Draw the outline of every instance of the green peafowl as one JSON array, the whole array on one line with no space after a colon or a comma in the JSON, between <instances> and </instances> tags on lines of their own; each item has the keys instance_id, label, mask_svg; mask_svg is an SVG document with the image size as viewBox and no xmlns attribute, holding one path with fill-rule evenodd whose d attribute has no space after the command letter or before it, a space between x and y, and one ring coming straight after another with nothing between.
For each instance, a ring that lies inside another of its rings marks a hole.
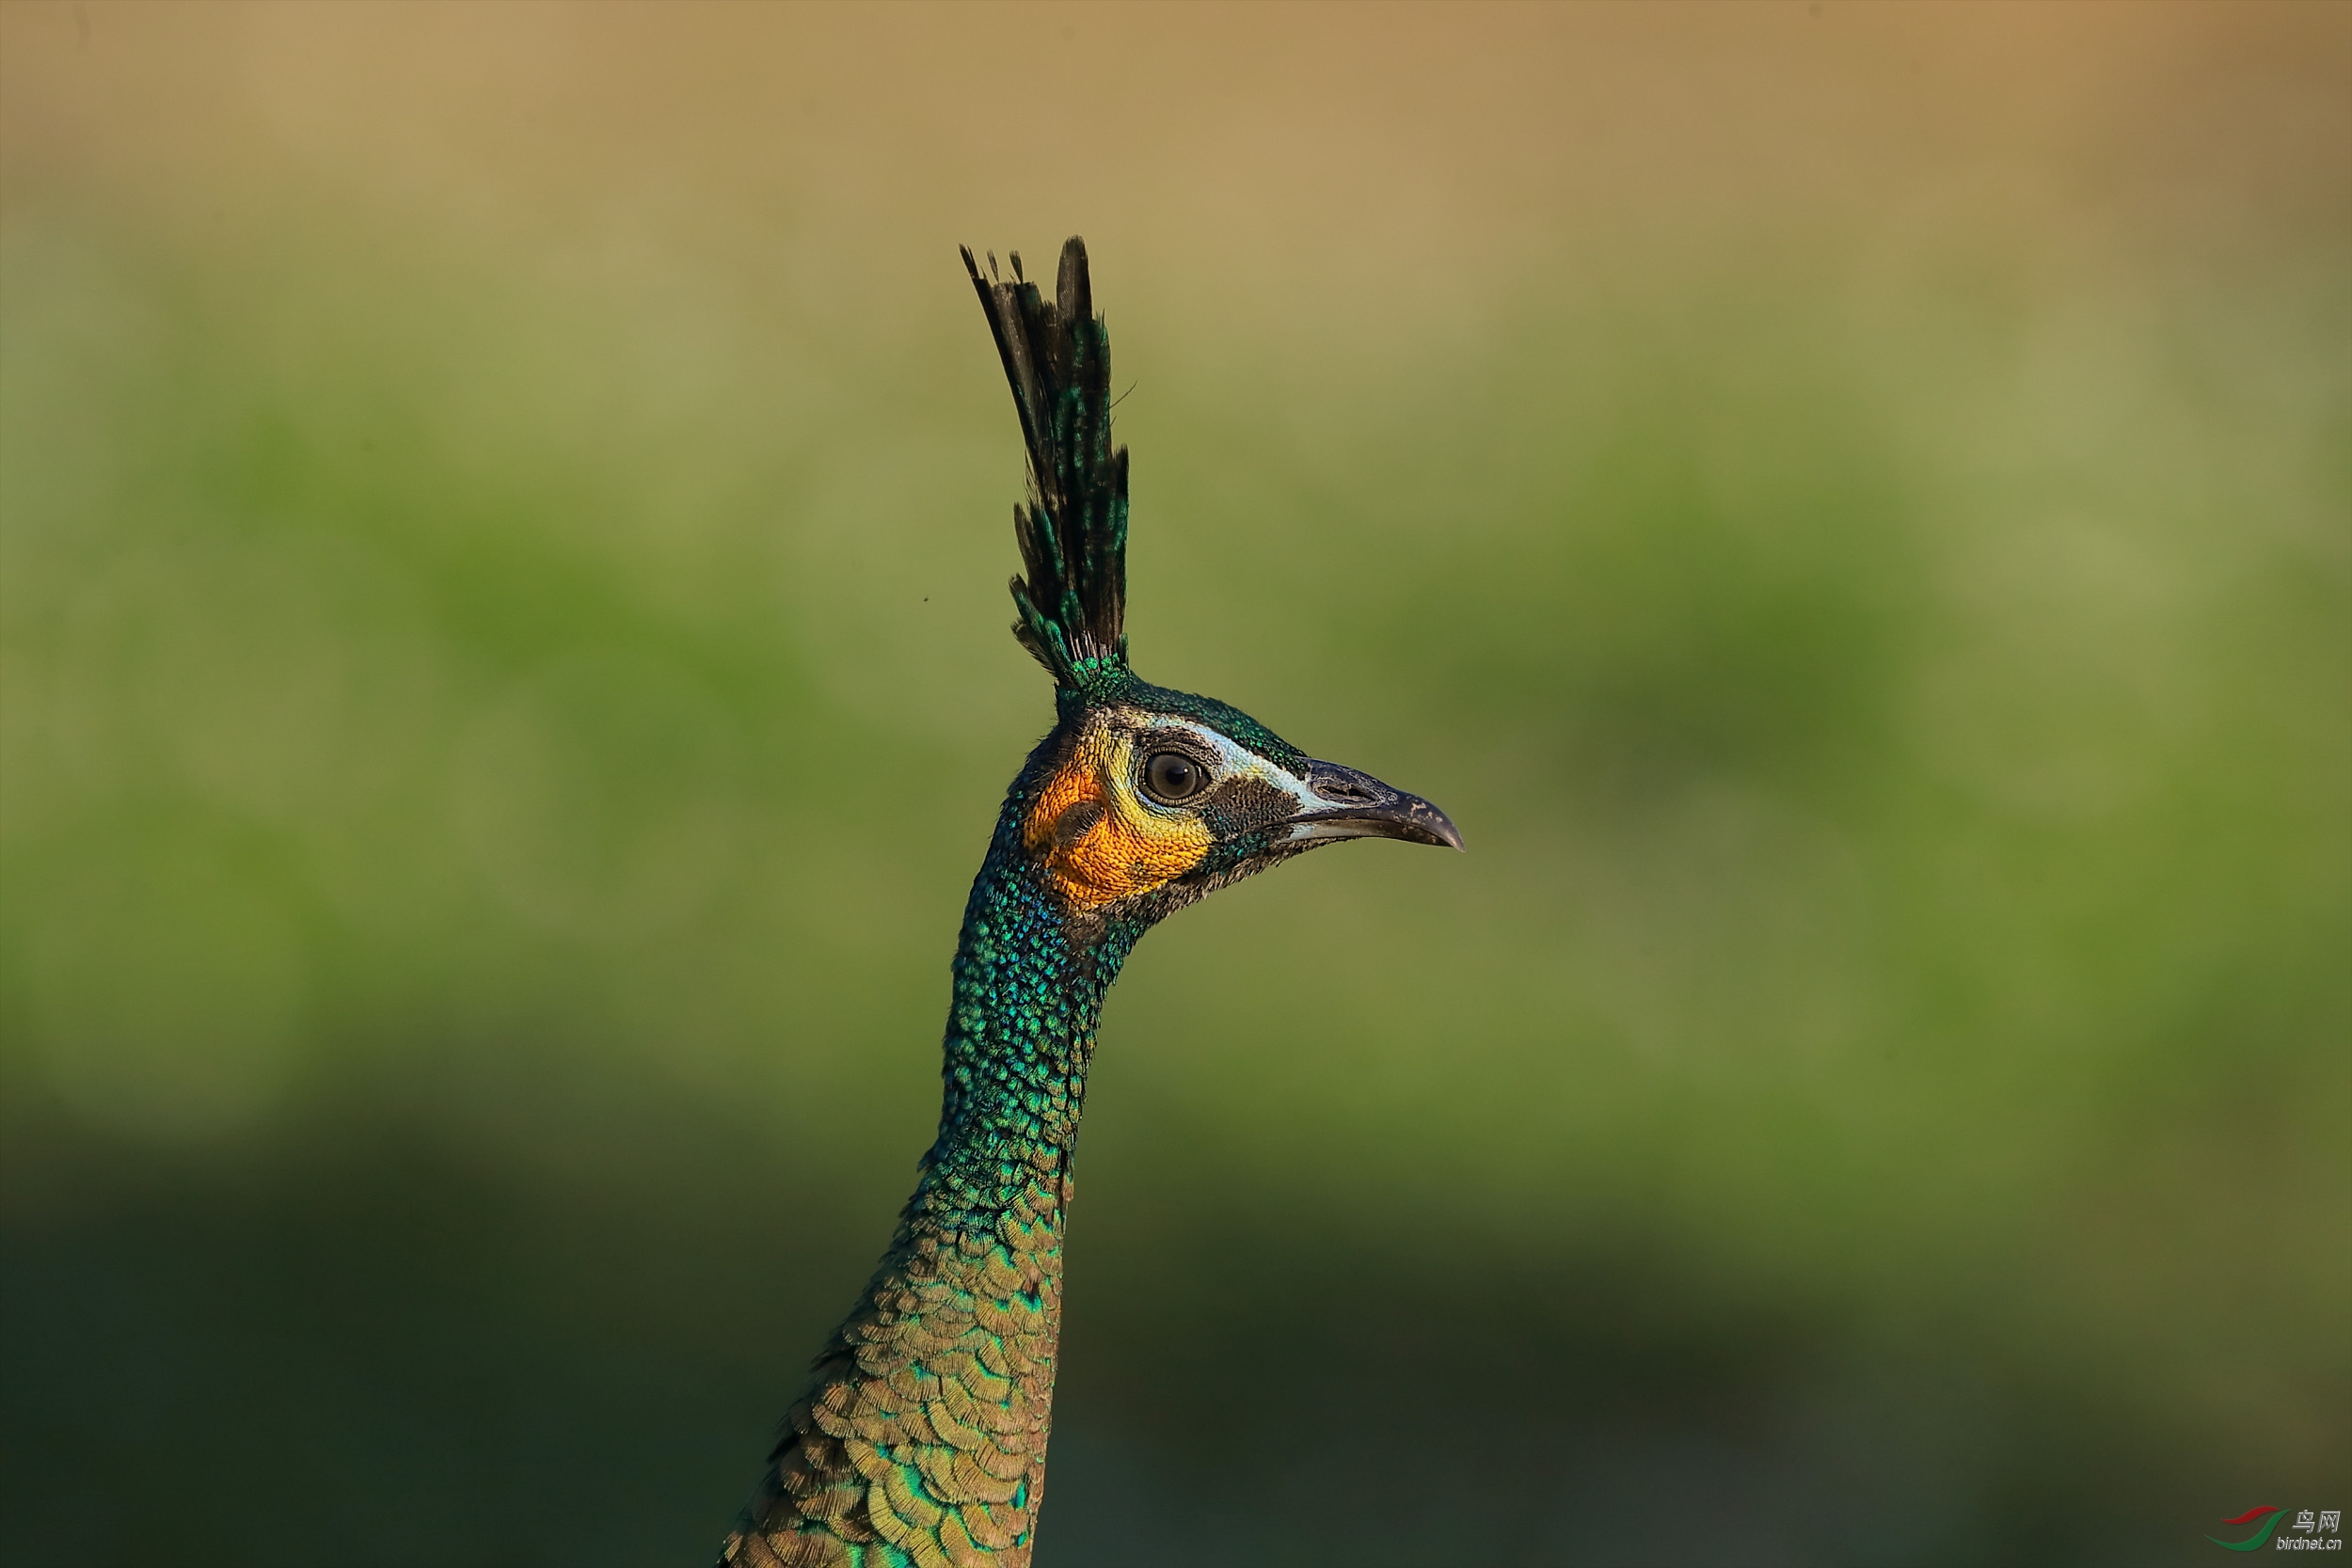
<instances>
[{"instance_id":1,"label":"green peafowl","mask_svg":"<svg viewBox=\"0 0 2352 1568\"><path fill-rule=\"evenodd\" d=\"M1013 515L1025 573L1011 581L1017 640L1055 676L1057 720L1013 781L968 900L953 967L940 1126L889 1247L855 1308L823 1351L720 1561L760 1568L1011 1568L1030 1561L1041 1510L1058 1328L1063 1235L1086 1075L1104 996L1139 937L1155 923L1211 892L1321 845L1369 836L1461 847L1456 829L1436 806L1353 769L1312 759L1228 704L1148 684L1132 673L1122 627L1129 454L1111 440L1107 329L1093 310L1086 250L1075 236L1064 245L1053 301L1025 277L1016 253L1009 282L962 253L1009 380L1027 451L1031 493Z\"/></svg>"}]
</instances>

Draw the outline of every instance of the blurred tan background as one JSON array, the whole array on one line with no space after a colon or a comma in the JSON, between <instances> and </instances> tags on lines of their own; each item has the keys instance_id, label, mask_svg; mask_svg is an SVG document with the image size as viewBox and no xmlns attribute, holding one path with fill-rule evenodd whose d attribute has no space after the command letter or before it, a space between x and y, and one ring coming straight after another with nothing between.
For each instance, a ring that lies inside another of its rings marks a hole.
<instances>
[{"instance_id":1,"label":"blurred tan background","mask_svg":"<svg viewBox=\"0 0 2352 1568\"><path fill-rule=\"evenodd\" d=\"M49 5L0 7L0 1489L8 1561L537 1563L702 1561L742 1497L802 1368L877 1255L934 1121L946 957L998 797L1051 705L1005 628L1019 444L955 247L1091 245L1136 464L1132 626L1139 668L1439 800L1473 852L1334 852L1232 892L1152 936L1108 1007L1076 1214L1045 1564L2187 1562L2249 1505L2342 1506L2352 1368L2352 11L2334 6L1819 5L1498 8Z\"/></svg>"}]
</instances>

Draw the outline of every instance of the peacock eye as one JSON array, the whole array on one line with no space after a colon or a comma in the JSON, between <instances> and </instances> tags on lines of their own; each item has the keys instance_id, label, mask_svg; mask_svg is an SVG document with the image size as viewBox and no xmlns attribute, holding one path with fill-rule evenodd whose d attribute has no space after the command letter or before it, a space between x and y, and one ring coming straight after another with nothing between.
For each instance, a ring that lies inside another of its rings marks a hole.
<instances>
[{"instance_id":1,"label":"peacock eye","mask_svg":"<svg viewBox=\"0 0 2352 1568\"><path fill-rule=\"evenodd\" d=\"M1143 770L1143 781L1146 791L1162 803L1173 804L1198 795L1205 787L1208 778L1207 769L1190 756L1175 752L1161 752L1149 756Z\"/></svg>"}]
</instances>

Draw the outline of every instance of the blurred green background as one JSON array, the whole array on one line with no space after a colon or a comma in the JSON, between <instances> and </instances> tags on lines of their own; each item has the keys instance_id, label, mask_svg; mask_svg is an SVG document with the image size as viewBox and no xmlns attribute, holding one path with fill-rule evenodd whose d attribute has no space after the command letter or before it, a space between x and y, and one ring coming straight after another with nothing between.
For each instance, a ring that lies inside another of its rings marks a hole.
<instances>
[{"instance_id":1,"label":"blurred green background","mask_svg":"<svg viewBox=\"0 0 2352 1568\"><path fill-rule=\"evenodd\" d=\"M1006 633L1019 452L1008 397L953 248L1091 244L1136 456L1132 629L1141 669L1442 802L1472 853L1356 847L1243 886L1154 934L1112 998L1093 1080L1041 1565L2190 1562L2247 1506L2342 1507L2352 1448L2352 12L2340 6L1866 7L1490 8L44 6L0 7L0 1557L11 1562L697 1563L741 1500L799 1373L880 1251L936 1116L936 1047L958 911L1005 783L1051 716L1045 683Z\"/></svg>"}]
</instances>

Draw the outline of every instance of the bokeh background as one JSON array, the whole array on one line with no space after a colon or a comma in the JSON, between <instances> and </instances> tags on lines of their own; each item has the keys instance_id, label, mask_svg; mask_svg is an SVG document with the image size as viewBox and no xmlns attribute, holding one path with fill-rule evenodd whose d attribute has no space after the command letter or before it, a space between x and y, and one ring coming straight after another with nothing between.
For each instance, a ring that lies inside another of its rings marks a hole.
<instances>
[{"instance_id":1,"label":"bokeh background","mask_svg":"<svg viewBox=\"0 0 2352 1568\"><path fill-rule=\"evenodd\" d=\"M12 1562L641 1564L707 1557L806 1361L878 1254L936 1116L936 1045L958 910L1004 784L1051 715L1045 684L1007 635L1016 426L955 248L1092 245L1136 458L1133 641L1151 678L1233 699L1302 744L1431 795L1463 824L1470 854L1353 847L1232 891L1152 936L1108 1006L1076 1211L1044 1565L2190 1562L2248 1506L2342 1507L2352 1472L2352 11L2337 5L1859 6L1078 8L11 4L0 8L0 1556Z\"/></svg>"}]
</instances>

